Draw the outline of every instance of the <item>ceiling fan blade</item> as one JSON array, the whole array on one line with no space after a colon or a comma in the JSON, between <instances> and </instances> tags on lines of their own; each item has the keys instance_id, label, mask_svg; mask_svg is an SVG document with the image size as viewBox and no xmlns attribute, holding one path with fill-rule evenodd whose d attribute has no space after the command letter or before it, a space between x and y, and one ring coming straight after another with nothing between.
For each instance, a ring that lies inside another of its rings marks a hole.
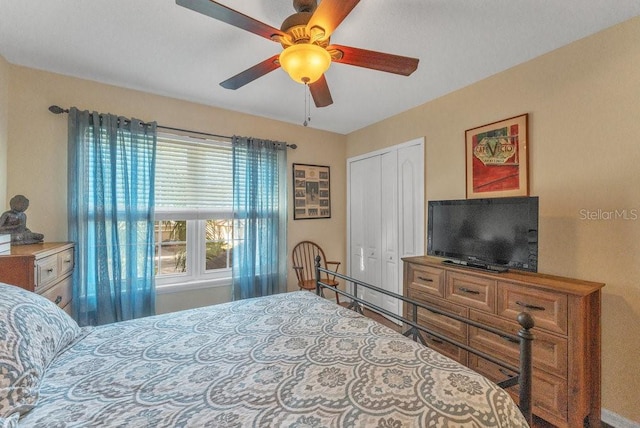
<instances>
[{"instance_id":1,"label":"ceiling fan blade","mask_svg":"<svg viewBox=\"0 0 640 428\"><path fill-rule=\"evenodd\" d=\"M342 52L342 58L333 58L333 61L350 65L356 66L408 76L416 70L418 65L419 59L390 54L351 47L338 45L331 45L327 47L327 51L337 50Z\"/></svg>"},{"instance_id":2,"label":"ceiling fan blade","mask_svg":"<svg viewBox=\"0 0 640 428\"><path fill-rule=\"evenodd\" d=\"M212 0L176 0L176 4L237 27L271 40L278 41L272 37L275 35L284 37L286 35L280 30L241 13Z\"/></svg>"},{"instance_id":3,"label":"ceiling fan blade","mask_svg":"<svg viewBox=\"0 0 640 428\"><path fill-rule=\"evenodd\" d=\"M259 63L220 83L221 86L227 89L237 89L270 72L280 67L278 60L279 55L277 54Z\"/></svg>"},{"instance_id":4,"label":"ceiling fan blade","mask_svg":"<svg viewBox=\"0 0 640 428\"><path fill-rule=\"evenodd\" d=\"M315 82L310 84L309 87L310 92L314 100L316 107L325 107L332 104L333 102L329 88L326 80L324 74Z\"/></svg>"},{"instance_id":5,"label":"ceiling fan blade","mask_svg":"<svg viewBox=\"0 0 640 428\"><path fill-rule=\"evenodd\" d=\"M322 0L317 7L307 25L307 29L311 35L312 27L319 27L323 29L325 33L322 39L327 39L359 2L359 0Z\"/></svg>"}]
</instances>

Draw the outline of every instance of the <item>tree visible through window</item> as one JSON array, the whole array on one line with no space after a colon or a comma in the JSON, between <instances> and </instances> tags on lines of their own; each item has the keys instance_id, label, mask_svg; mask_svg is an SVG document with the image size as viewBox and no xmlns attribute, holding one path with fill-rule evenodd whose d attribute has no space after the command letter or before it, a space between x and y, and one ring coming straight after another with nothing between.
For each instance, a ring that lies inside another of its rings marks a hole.
<instances>
[{"instance_id":1,"label":"tree visible through window","mask_svg":"<svg viewBox=\"0 0 640 428\"><path fill-rule=\"evenodd\" d=\"M230 245L232 238L232 220L228 219L222 220L207 220L205 229L206 249L205 259L206 261L206 270L225 269L231 267L231 257L232 249Z\"/></svg>"}]
</instances>

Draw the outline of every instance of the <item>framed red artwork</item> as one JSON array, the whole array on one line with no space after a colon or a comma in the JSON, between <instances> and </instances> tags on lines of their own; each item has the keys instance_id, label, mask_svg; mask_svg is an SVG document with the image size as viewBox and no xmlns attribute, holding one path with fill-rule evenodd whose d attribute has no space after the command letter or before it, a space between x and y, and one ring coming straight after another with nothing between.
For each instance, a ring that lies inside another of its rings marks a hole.
<instances>
[{"instance_id":1,"label":"framed red artwork","mask_svg":"<svg viewBox=\"0 0 640 428\"><path fill-rule=\"evenodd\" d=\"M527 134L528 114L518 116L467 130L465 134L466 144L466 198L474 198L528 196L528 138Z\"/></svg>"}]
</instances>

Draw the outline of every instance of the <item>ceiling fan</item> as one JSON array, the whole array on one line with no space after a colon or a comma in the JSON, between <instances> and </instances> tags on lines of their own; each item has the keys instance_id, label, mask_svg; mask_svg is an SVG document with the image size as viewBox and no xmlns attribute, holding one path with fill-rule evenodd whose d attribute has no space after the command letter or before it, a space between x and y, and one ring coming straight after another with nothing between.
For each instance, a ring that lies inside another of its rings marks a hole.
<instances>
[{"instance_id":1,"label":"ceiling fan","mask_svg":"<svg viewBox=\"0 0 640 428\"><path fill-rule=\"evenodd\" d=\"M226 89L237 89L280 67L284 68L294 80L308 85L316 107L324 107L333 103L331 95L324 73L332 62L340 63L408 76L417 69L418 59L346 46L330 44L330 37L334 31L359 2L359 0L322 0L318 6L316 0L294 0L293 5L296 13L286 18L279 30L212 0L175 0L179 5L240 28L281 44L284 49L280 54L275 55L220 83Z\"/></svg>"}]
</instances>

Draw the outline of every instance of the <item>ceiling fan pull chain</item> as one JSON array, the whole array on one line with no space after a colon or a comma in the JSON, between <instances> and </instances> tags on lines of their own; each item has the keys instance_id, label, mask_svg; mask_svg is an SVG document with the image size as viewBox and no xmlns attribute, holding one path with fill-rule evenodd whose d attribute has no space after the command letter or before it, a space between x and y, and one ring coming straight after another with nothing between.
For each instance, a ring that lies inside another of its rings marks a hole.
<instances>
[{"instance_id":1,"label":"ceiling fan pull chain","mask_svg":"<svg viewBox=\"0 0 640 428\"><path fill-rule=\"evenodd\" d=\"M310 91L309 84L306 84L307 88L307 92L306 90L307 96L307 119L309 123L311 120L311 96Z\"/></svg>"},{"instance_id":2,"label":"ceiling fan pull chain","mask_svg":"<svg viewBox=\"0 0 640 428\"><path fill-rule=\"evenodd\" d=\"M308 83L304 83L304 94L305 108L304 112L305 118L303 125L306 127L311 120L310 111L310 92Z\"/></svg>"}]
</instances>

